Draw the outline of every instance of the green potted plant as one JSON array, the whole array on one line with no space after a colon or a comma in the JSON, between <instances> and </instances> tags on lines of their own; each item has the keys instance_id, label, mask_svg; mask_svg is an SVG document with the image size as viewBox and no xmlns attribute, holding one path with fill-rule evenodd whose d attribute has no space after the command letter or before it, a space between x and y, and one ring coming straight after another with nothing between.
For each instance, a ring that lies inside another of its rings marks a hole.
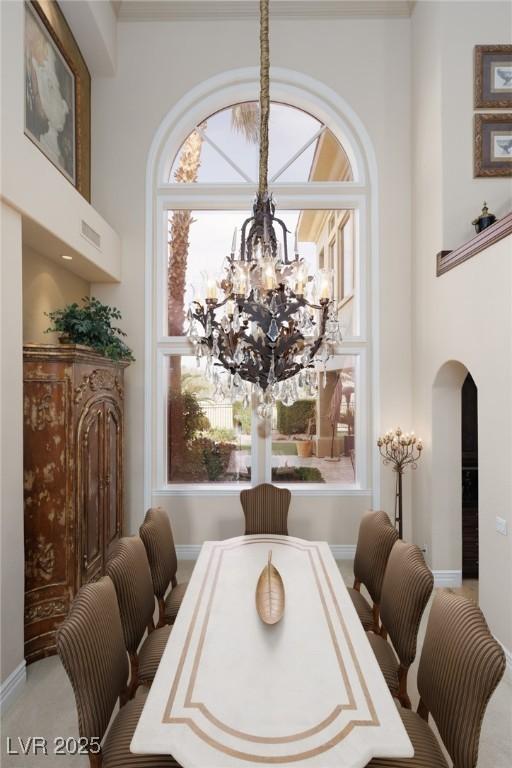
<instances>
[{"instance_id":1,"label":"green potted plant","mask_svg":"<svg viewBox=\"0 0 512 768\"><path fill-rule=\"evenodd\" d=\"M112 325L112 321L122 319L119 309L104 304L94 297L83 297L81 306L76 303L69 304L64 307L45 314L51 320L51 325L45 333L55 332L60 334L59 339L62 343L70 343L84 345L115 361L124 360L134 361L133 353L121 338L127 335L118 327Z\"/></svg>"}]
</instances>

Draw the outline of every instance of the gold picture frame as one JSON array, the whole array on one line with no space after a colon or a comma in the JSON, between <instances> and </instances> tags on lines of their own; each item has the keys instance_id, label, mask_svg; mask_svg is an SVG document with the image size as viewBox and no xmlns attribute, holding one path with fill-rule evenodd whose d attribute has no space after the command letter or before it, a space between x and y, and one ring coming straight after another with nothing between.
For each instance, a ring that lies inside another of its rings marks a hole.
<instances>
[{"instance_id":1,"label":"gold picture frame","mask_svg":"<svg viewBox=\"0 0 512 768\"><path fill-rule=\"evenodd\" d=\"M512 45L477 45L474 49L474 109L512 109Z\"/></svg>"},{"instance_id":2,"label":"gold picture frame","mask_svg":"<svg viewBox=\"0 0 512 768\"><path fill-rule=\"evenodd\" d=\"M34 0L25 3L25 108L24 133L80 193L86 200L90 202L91 77L82 55L63 14L55 0Z\"/></svg>"},{"instance_id":3,"label":"gold picture frame","mask_svg":"<svg viewBox=\"0 0 512 768\"><path fill-rule=\"evenodd\" d=\"M474 177L512 177L512 113L477 113L474 117Z\"/></svg>"}]
</instances>

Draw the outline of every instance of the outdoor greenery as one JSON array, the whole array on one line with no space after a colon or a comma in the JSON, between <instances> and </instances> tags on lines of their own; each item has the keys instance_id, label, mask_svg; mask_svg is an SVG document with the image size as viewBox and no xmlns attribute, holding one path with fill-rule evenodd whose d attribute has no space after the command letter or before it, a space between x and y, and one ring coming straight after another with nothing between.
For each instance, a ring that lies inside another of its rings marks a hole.
<instances>
[{"instance_id":1,"label":"outdoor greenery","mask_svg":"<svg viewBox=\"0 0 512 768\"><path fill-rule=\"evenodd\" d=\"M210 428L208 432L208 436L213 440L217 442L228 441L232 441L236 440L236 434L234 429L224 428L219 427L215 428Z\"/></svg>"},{"instance_id":2,"label":"outdoor greenery","mask_svg":"<svg viewBox=\"0 0 512 768\"><path fill-rule=\"evenodd\" d=\"M173 398L174 411L178 410L183 416L183 436L184 444L180 453L175 460L175 476L186 482L197 482L208 481L213 482L225 479L232 451L237 449L233 442L235 435L234 430L226 429L212 429L209 420L200 404L194 391L189 391L192 387Z\"/></svg>"},{"instance_id":3,"label":"outdoor greenery","mask_svg":"<svg viewBox=\"0 0 512 768\"><path fill-rule=\"evenodd\" d=\"M297 467L288 466L284 467L278 467L272 468L272 480L275 482L317 482L321 483L325 482L323 477L319 469L315 467Z\"/></svg>"},{"instance_id":4,"label":"outdoor greenery","mask_svg":"<svg viewBox=\"0 0 512 768\"><path fill-rule=\"evenodd\" d=\"M242 433L247 434L251 434L251 410L250 406L245 407L242 402L233 402L233 419L234 423L238 422L240 426Z\"/></svg>"},{"instance_id":5,"label":"outdoor greenery","mask_svg":"<svg viewBox=\"0 0 512 768\"><path fill-rule=\"evenodd\" d=\"M286 406L278 400L277 405L277 429L279 433L286 435L299 434L303 434L307 432L310 419L315 419L316 403L314 400L299 400L290 406Z\"/></svg>"},{"instance_id":6,"label":"outdoor greenery","mask_svg":"<svg viewBox=\"0 0 512 768\"><path fill-rule=\"evenodd\" d=\"M183 392L180 398L181 402L182 410L184 417L184 425L183 430L185 442L189 443L201 432L207 431L210 427L210 423L204 411L201 407L197 399L196 395L190 392Z\"/></svg>"},{"instance_id":7,"label":"outdoor greenery","mask_svg":"<svg viewBox=\"0 0 512 768\"><path fill-rule=\"evenodd\" d=\"M87 346L113 360L134 360L132 352L122 339L126 334L118 327L112 325L112 321L121 320L121 312L116 308L104 304L94 297L83 297L81 307L76 303L69 304L64 307L45 314L51 320L51 325L45 333L56 332L70 342Z\"/></svg>"}]
</instances>

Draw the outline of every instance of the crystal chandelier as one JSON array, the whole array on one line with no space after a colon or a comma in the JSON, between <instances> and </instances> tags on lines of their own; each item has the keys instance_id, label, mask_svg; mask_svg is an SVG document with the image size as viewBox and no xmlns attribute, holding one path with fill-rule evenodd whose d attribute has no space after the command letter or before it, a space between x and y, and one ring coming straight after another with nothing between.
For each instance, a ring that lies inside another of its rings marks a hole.
<instances>
[{"instance_id":1,"label":"crystal chandelier","mask_svg":"<svg viewBox=\"0 0 512 768\"><path fill-rule=\"evenodd\" d=\"M276 399L289 406L302 396L313 397L317 393L318 365L323 371L323 382L325 387L327 362L341 338L336 304L333 298L333 270L320 269L315 278L309 275L308 266L298 253L296 236L294 251L290 258L287 237L289 233L283 221L275 216L275 205L268 191L268 129L270 102L269 93L269 19L268 0L260 0L260 139L259 188L253 207L253 214L242 224L239 251L235 229L230 256L225 259L224 273L219 279L206 275L205 302L193 300L188 311L188 336L194 344L197 360L206 357L206 376L212 380L215 395L250 404L250 387L257 399L257 413L264 418L270 417Z\"/></svg>"}]
</instances>

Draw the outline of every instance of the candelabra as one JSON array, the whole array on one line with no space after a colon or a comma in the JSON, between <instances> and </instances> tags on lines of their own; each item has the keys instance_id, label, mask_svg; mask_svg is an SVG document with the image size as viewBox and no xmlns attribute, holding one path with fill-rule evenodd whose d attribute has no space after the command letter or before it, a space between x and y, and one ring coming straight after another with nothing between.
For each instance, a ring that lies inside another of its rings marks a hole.
<instances>
[{"instance_id":1,"label":"candelabra","mask_svg":"<svg viewBox=\"0 0 512 768\"><path fill-rule=\"evenodd\" d=\"M394 520L395 524L398 528L400 538L402 538L402 476L406 468L416 469L423 447L422 439L417 439L414 433L404 433L398 428L394 431L390 430L377 439L377 445L385 465L391 464L396 476Z\"/></svg>"}]
</instances>

